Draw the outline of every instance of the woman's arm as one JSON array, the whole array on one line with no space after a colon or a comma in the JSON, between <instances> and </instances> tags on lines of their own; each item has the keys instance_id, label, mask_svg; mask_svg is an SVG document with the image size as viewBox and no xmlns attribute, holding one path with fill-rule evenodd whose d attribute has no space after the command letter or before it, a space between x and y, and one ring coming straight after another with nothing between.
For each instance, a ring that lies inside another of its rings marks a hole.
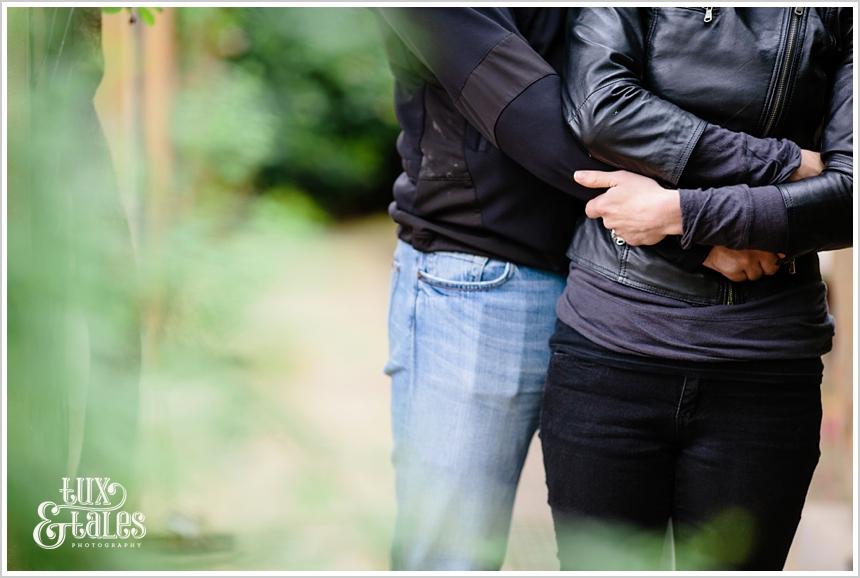
<instances>
[{"instance_id":1,"label":"woman's arm","mask_svg":"<svg viewBox=\"0 0 860 578\"><path fill-rule=\"evenodd\" d=\"M683 230L682 245L689 246L698 243L730 246L734 248L752 248L781 252L792 256L808 252L841 248L852 245L853 189L853 81L853 49L851 16L849 10L841 35L841 57L832 79L832 87L828 112L823 129L821 155L826 167L819 176L769 187L734 186L703 190L681 190L679 195Z\"/></svg>"},{"instance_id":2,"label":"woman's arm","mask_svg":"<svg viewBox=\"0 0 860 578\"><path fill-rule=\"evenodd\" d=\"M650 92L643 85L647 9L629 8L597 8L592 9L570 9L567 24L568 41L562 93L566 119L574 133L594 157L608 163L673 185L714 186L742 183L756 186L784 182L800 165L800 148L785 139L759 138L713 125Z\"/></svg>"}]
</instances>

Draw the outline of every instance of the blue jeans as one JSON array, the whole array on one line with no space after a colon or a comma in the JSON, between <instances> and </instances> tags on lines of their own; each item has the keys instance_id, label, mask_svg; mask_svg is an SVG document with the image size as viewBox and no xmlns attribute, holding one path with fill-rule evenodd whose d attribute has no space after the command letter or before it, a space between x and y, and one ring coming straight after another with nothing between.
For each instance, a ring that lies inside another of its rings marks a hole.
<instances>
[{"instance_id":1,"label":"blue jeans","mask_svg":"<svg viewBox=\"0 0 860 578\"><path fill-rule=\"evenodd\" d=\"M536 429L549 355L548 341L555 324L555 304L565 285L564 277L490 258L451 252L422 253L399 241L394 257L389 317L389 360L385 371L392 379L393 460L396 477L397 515L391 565L396 570L453 570L498 569L503 562L516 488L529 445Z\"/></svg>"}]
</instances>

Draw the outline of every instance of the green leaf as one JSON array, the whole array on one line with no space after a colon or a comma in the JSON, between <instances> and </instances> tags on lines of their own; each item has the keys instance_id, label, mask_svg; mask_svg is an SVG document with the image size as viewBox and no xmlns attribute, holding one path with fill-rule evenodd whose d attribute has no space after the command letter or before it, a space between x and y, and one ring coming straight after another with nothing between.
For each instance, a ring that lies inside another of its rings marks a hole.
<instances>
[{"instance_id":1,"label":"green leaf","mask_svg":"<svg viewBox=\"0 0 860 578\"><path fill-rule=\"evenodd\" d=\"M147 8L141 7L137 9L140 17L146 25L151 26L155 24L155 16L151 10Z\"/></svg>"},{"instance_id":2,"label":"green leaf","mask_svg":"<svg viewBox=\"0 0 860 578\"><path fill-rule=\"evenodd\" d=\"M123 9L124 8L116 7L104 7L101 9L103 13L108 14L116 14L122 11Z\"/></svg>"}]
</instances>

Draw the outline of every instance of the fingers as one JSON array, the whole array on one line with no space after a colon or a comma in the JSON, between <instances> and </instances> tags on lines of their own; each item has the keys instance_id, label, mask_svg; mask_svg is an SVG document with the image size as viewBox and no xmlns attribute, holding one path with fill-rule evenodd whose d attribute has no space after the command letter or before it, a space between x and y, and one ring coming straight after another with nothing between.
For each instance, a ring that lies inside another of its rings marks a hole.
<instances>
[{"instance_id":1,"label":"fingers","mask_svg":"<svg viewBox=\"0 0 860 578\"><path fill-rule=\"evenodd\" d=\"M731 281L735 282L754 281L778 273L781 267L780 259L785 257L781 254L776 254L765 251L751 250L734 250L723 247L713 247L703 263L704 266L718 272Z\"/></svg>"},{"instance_id":2,"label":"fingers","mask_svg":"<svg viewBox=\"0 0 860 578\"><path fill-rule=\"evenodd\" d=\"M726 277L735 282L754 281L761 279L764 276L768 276L776 274L780 269L773 255L765 253L765 255L757 259L745 259L743 263L735 263L735 267L730 270L725 271L721 271Z\"/></svg>"},{"instance_id":3,"label":"fingers","mask_svg":"<svg viewBox=\"0 0 860 578\"><path fill-rule=\"evenodd\" d=\"M768 258L760 260L760 264L764 274L769 276L775 274L780 271L780 266L777 260L773 258Z\"/></svg>"},{"instance_id":4,"label":"fingers","mask_svg":"<svg viewBox=\"0 0 860 578\"><path fill-rule=\"evenodd\" d=\"M748 253L754 258L752 259L761 270L763 274L769 276L778 273L780 269L781 254L776 254L766 251L761 251L753 250Z\"/></svg>"},{"instance_id":5,"label":"fingers","mask_svg":"<svg viewBox=\"0 0 860 578\"><path fill-rule=\"evenodd\" d=\"M762 251L753 251L748 254L742 267L742 273L739 273L740 281L755 281L760 279L764 276L769 276L778 273L780 269L777 256L771 253ZM736 281L736 279L731 280Z\"/></svg>"},{"instance_id":6,"label":"fingers","mask_svg":"<svg viewBox=\"0 0 860 578\"><path fill-rule=\"evenodd\" d=\"M749 264L745 270L746 278L751 281L755 281L761 278L764 274L762 267L758 261L756 261Z\"/></svg>"},{"instance_id":7,"label":"fingers","mask_svg":"<svg viewBox=\"0 0 860 578\"><path fill-rule=\"evenodd\" d=\"M600 199L602 195L592 199L586 204L585 209L585 213L588 218L593 219L599 218L602 214L601 207L601 203Z\"/></svg>"},{"instance_id":8,"label":"fingers","mask_svg":"<svg viewBox=\"0 0 860 578\"><path fill-rule=\"evenodd\" d=\"M588 188L609 188L617 186L620 171L610 172L585 170L574 172L574 180L579 184Z\"/></svg>"},{"instance_id":9,"label":"fingers","mask_svg":"<svg viewBox=\"0 0 860 578\"><path fill-rule=\"evenodd\" d=\"M748 280L748 270L752 261L744 252L730 249L720 246L714 246L702 264L706 267L720 274L730 281L738 283L744 282Z\"/></svg>"},{"instance_id":10,"label":"fingers","mask_svg":"<svg viewBox=\"0 0 860 578\"><path fill-rule=\"evenodd\" d=\"M748 279L746 272L743 270L733 270L726 271L720 271L723 275L731 281L739 283L747 281Z\"/></svg>"}]
</instances>

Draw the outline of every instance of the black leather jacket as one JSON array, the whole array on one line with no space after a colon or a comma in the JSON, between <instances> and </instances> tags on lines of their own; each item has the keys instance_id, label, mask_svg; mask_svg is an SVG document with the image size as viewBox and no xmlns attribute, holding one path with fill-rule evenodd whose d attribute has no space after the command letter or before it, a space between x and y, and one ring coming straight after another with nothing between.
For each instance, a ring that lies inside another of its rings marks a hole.
<instances>
[{"instance_id":1,"label":"black leather jacket","mask_svg":"<svg viewBox=\"0 0 860 578\"><path fill-rule=\"evenodd\" d=\"M778 275L760 282L734 284L704 269L690 273L666 261L651 249L616 244L599 222L590 221L578 228L568 254L573 262L631 286L701 304L738 302L820 279L816 252L852 245L852 67L852 14L850 8L602 8L570 10L568 21L568 55L565 69L564 98L566 119L576 135L596 159L676 185L706 122L757 136L789 138L804 148L820 151L827 167L819 177L778 185L788 213L784 247L751 247L783 252L797 258ZM738 194L755 190L738 183Z\"/></svg>"}]
</instances>

